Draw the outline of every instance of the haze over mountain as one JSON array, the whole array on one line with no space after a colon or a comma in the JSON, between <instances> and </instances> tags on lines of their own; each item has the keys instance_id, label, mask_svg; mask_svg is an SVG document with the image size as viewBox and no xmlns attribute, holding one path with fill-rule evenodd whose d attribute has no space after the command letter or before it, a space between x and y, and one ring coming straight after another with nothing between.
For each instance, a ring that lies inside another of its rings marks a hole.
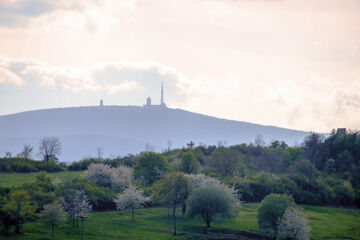
<instances>
[{"instance_id":1,"label":"haze over mountain","mask_svg":"<svg viewBox=\"0 0 360 240\"><path fill-rule=\"evenodd\" d=\"M271 126L266 126L244 122L221 119L177 109L168 108L161 105L152 105L143 107L135 106L97 106L62 108L30 111L0 116L0 154L3 155L7 150L14 154L19 153L25 143L30 144L35 147L37 153L40 138L47 136L59 136L62 146L61 161L70 161L79 160L84 157L96 156L99 146L103 149L105 157L123 155L143 151L147 144L153 146L153 150L160 151L166 149L168 140L172 140L172 147L180 147L191 141L208 145L215 144L220 140L232 144L246 143L253 142L257 134L261 134L266 142L273 140L283 140L292 145L297 142L301 142L308 133L304 132Z\"/></svg>"}]
</instances>

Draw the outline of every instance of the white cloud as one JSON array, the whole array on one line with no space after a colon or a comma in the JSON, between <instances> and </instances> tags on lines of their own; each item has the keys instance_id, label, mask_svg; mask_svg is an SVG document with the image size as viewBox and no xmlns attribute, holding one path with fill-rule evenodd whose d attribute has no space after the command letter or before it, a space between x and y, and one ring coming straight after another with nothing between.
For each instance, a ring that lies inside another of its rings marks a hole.
<instances>
[{"instance_id":1,"label":"white cloud","mask_svg":"<svg viewBox=\"0 0 360 240\"><path fill-rule=\"evenodd\" d=\"M16 86L23 86L25 82L24 81L24 80L12 72L5 68L0 66L0 85L3 84L10 84Z\"/></svg>"}]
</instances>

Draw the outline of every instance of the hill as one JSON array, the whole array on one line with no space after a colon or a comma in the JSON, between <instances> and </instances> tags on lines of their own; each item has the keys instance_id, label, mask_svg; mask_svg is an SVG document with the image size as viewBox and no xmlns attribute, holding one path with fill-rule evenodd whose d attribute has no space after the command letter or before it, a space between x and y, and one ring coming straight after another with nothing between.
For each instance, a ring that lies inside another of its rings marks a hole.
<instances>
[{"instance_id":1,"label":"hill","mask_svg":"<svg viewBox=\"0 0 360 240\"><path fill-rule=\"evenodd\" d=\"M114 156L140 152L145 149L145 145L150 144L157 152L166 148L168 139L172 141L172 147L180 147L191 141L208 145L215 144L221 139L229 144L236 144L253 142L257 134L261 134L266 142L273 140L282 140L292 145L296 142L301 142L308 132L299 131L276 127L222 119L181 110L158 106L149 107L127 106L94 106L92 107L78 107L38 110L0 116L0 152L1 156L6 150L16 154L21 151L23 144L27 143L33 145L37 151L40 138L47 136L57 136L61 140L63 152L59 159L63 161L69 161L78 160L84 157L96 156L97 148L102 146L105 156Z\"/></svg>"}]
</instances>

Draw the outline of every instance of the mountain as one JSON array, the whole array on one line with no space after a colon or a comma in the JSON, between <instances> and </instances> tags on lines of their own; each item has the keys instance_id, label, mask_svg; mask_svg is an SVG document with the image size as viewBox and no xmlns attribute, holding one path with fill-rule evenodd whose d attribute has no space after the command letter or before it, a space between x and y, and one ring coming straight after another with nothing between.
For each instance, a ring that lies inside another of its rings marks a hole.
<instances>
[{"instance_id":1,"label":"mountain","mask_svg":"<svg viewBox=\"0 0 360 240\"><path fill-rule=\"evenodd\" d=\"M157 152L166 148L168 139L172 141L172 147L180 147L191 141L208 145L215 144L220 140L225 141L229 144L236 144L253 142L257 134L261 134L266 142L273 140L282 140L291 145L297 142L301 142L308 132L299 131L276 127L222 119L199 114L177 109L168 108L160 105L153 105L144 107L132 106L120 106L78 107L38 110L0 116L0 156L9 151L14 154L20 152L24 143L31 144L37 150L41 138L47 136L58 136L62 144L62 153L60 157L60 161L68 161L79 160L84 157L96 156L98 147L102 147L105 156L116 156L139 152L145 149L145 145L150 144Z\"/></svg>"}]
</instances>

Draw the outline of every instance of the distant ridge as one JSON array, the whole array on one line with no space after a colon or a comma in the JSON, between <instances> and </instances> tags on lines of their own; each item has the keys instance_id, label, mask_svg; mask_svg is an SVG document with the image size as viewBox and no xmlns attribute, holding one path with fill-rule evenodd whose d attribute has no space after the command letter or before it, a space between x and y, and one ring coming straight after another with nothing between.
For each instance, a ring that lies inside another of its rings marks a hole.
<instances>
[{"instance_id":1,"label":"distant ridge","mask_svg":"<svg viewBox=\"0 0 360 240\"><path fill-rule=\"evenodd\" d=\"M301 142L308 132L231 120L212 117L183 110L164 107L114 106L86 106L84 107L75 107L35 110L0 116L0 156L4 155L5 151L9 151L15 154L21 151L23 144L27 143L33 145L37 151L40 138L47 136L58 136L61 140L63 152L59 160L66 161L78 160L84 157L96 156L96 149L102 146L105 156L116 156L144 151L146 143L152 145L157 152L166 148L169 138L173 143L172 147L180 147L191 141L208 145L216 144L220 140L232 144L248 143L253 142L257 134L261 134L267 143L273 140L282 140L291 145Z\"/></svg>"}]
</instances>

